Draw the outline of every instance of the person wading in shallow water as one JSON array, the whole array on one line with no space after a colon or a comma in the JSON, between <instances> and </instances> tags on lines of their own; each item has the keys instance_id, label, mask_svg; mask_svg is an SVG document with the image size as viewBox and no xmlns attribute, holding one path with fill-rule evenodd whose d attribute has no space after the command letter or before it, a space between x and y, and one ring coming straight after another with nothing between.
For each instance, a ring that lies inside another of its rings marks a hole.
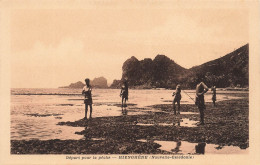
<instances>
[{"instance_id":1,"label":"person wading in shallow water","mask_svg":"<svg viewBox=\"0 0 260 165\"><path fill-rule=\"evenodd\" d=\"M181 93L181 88L179 84L176 86L176 90L177 91L173 92L172 96L174 96L173 105L174 113L176 116L176 106L175 105L177 101L178 109L178 114L180 114L180 107Z\"/></svg>"},{"instance_id":2,"label":"person wading in shallow water","mask_svg":"<svg viewBox=\"0 0 260 165\"><path fill-rule=\"evenodd\" d=\"M92 95L91 93L92 89L90 84L90 80L87 78L86 80L85 78L86 86L83 87L82 94L84 94L85 98L84 97L85 111L85 115L84 119L87 119L88 105L90 108L90 118L92 118Z\"/></svg>"},{"instance_id":3,"label":"person wading in shallow water","mask_svg":"<svg viewBox=\"0 0 260 165\"><path fill-rule=\"evenodd\" d=\"M122 97L122 107L126 107L127 105L126 104L126 100L128 100L128 85L126 80L125 80L121 88L120 97Z\"/></svg>"},{"instance_id":4,"label":"person wading in shallow water","mask_svg":"<svg viewBox=\"0 0 260 165\"><path fill-rule=\"evenodd\" d=\"M212 96L213 105L215 108L216 104L215 106L216 96L216 86L213 86L211 90L212 90L213 93Z\"/></svg>"},{"instance_id":5,"label":"person wading in shallow water","mask_svg":"<svg viewBox=\"0 0 260 165\"><path fill-rule=\"evenodd\" d=\"M196 87L196 97L195 101L196 99L195 104L197 105L200 112L200 121L199 125L204 125L204 110L206 109L205 105L204 94L208 91L208 87L202 82L200 82Z\"/></svg>"}]
</instances>

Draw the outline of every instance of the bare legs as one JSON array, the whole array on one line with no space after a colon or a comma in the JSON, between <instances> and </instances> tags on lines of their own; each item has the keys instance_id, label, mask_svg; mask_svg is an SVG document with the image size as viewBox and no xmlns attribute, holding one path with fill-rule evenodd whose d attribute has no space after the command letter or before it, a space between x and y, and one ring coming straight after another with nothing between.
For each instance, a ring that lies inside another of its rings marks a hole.
<instances>
[{"instance_id":1,"label":"bare legs","mask_svg":"<svg viewBox=\"0 0 260 165\"><path fill-rule=\"evenodd\" d=\"M90 118L92 118L92 104L88 105L90 104L85 104L85 119L87 119L88 107L89 105L90 109Z\"/></svg>"},{"instance_id":2,"label":"bare legs","mask_svg":"<svg viewBox=\"0 0 260 165\"><path fill-rule=\"evenodd\" d=\"M177 101L178 110L178 114L180 114L180 100L174 100L173 103L173 108L175 116L176 114L176 106L175 105Z\"/></svg>"},{"instance_id":3,"label":"bare legs","mask_svg":"<svg viewBox=\"0 0 260 165\"><path fill-rule=\"evenodd\" d=\"M122 97L122 107L124 107L125 106L126 108L126 98Z\"/></svg>"},{"instance_id":4,"label":"bare legs","mask_svg":"<svg viewBox=\"0 0 260 165\"><path fill-rule=\"evenodd\" d=\"M90 106L90 118L92 118L92 104L88 106Z\"/></svg>"},{"instance_id":5,"label":"bare legs","mask_svg":"<svg viewBox=\"0 0 260 165\"><path fill-rule=\"evenodd\" d=\"M216 105L215 104L215 100L213 100L213 104L214 108Z\"/></svg>"},{"instance_id":6,"label":"bare legs","mask_svg":"<svg viewBox=\"0 0 260 165\"><path fill-rule=\"evenodd\" d=\"M200 114L200 121L199 125L204 125L204 110L206 109L205 104L204 97L203 97L199 99L198 100L198 107Z\"/></svg>"},{"instance_id":7,"label":"bare legs","mask_svg":"<svg viewBox=\"0 0 260 165\"><path fill-rule=\"evenodd\" d=\"M200 124L204 125L204 108L200 107L199 109L200 113Z\"/></svg>"},{"instance_id":8,"label":"bare legs","mask_svg":"<svg viewBox=\"0 0 260 165\"><path fill-rule=\"evenodd\" d=\"M88 106L88 104L85 104L85 119L87 119Z\"/></svg>"}]
</instances>

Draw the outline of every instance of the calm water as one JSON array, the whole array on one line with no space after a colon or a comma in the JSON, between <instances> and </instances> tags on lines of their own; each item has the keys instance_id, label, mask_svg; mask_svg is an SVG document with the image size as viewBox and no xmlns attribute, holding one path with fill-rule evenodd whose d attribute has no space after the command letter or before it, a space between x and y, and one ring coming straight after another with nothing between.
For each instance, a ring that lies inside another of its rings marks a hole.
<instances>
[{"instance_id":1,"label":"calm water","mask_svg":"<svg viewBox=\"0 0 260 165\"><path fill-rule=\"evenodd\" d=\"M84 128L78 127L61 126L57 125L58 122L67 121L75 121L84 118L84 110L83 97L81 94L81 89L11 89L11 140L25 140L38 139L42 140L57 139L82 139L84 136L75 134L75 132L84 130ZM127 115L145 114L148 111L158 111L145 106L148 106L158 104L171 104L172 98L172 90L129 90L129 103ZM119 95L120 91L119 89L94 89L92 93L93 95L93 117L115 116L126 115L123 114L120 106L121 102ZM222 92L216 96L218 101L223 100L240 98L236 97L226 96L225 93L231 93L229 92ZM190 104L194 104L192 100L182 91L182 98L181 103ZM179 125L182 126L194 126L194 121L191 123L185 119ZM209 92L205 97L206 102L211 102L211 92ZM194 90L190 91L186 91L193 99L195 96Z\"/></svg>"}]
</instances>

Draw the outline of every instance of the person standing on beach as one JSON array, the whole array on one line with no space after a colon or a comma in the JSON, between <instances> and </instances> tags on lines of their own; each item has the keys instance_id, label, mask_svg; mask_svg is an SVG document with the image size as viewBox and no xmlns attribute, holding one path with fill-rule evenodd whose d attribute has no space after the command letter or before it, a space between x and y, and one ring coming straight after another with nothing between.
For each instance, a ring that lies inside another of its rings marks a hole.
<instances>
[{"instance_id":1,"label":"person standing on beach","mask_svg":"<svg viewBox=\"0 0 260 165\"><path fill-rule=\"evenodd\" d=\"M216 105L215 106L216 96L216 86L213 86L211 90L213 91L212 98L214 108Z\"/></svg>"},{"instance_id":2,"label":"person standing on beach","mask_svg":"<svg viewBox=\"0 0 260 165\"><path fill-rule=\"evenodd\" d=\"M204 94L208 91L208 87L203 83L205 82L200 82L196 87L196 99L195 104L197 105L200 112L200 124L198 125L204 125L204 110L206 109L205 105Z\"/></svg>"},{"instance_id":3,"label":"person standing on beach","mask_svg":"<svg viewBox=\"0 0 260 165\"><path fill-rule=\"evenodd\" d=\"M174 96L173 103L174 114L176 115L176 106L175 105L177 101L178 110L178 114L180 114L180 107L181 93L181 86L179 84L176 86L176 90L177 91L173 92L172 96Z\"/></svg>"},{"instance_id":4,"label":"person standing on beach","mask_svg":"<svg viewBox=\"0 0 260 165\"><path fill-rule=\"evenodd\" d=\"M82 94L84 94L85 98L84 96L85 111L85 115L84 119L87 119L88 105L90 108L90 118L92 118L92 95L91 93L92 89L90 83L90 81L87 77L85 80L86 86L83 87Z\"/></svg>"},{"instance_id":5,"label":"person standing on beach","mask_svg":"<svg viewBox=\"0 0 260 165\"><path fill-rule=\"evenodd\" d=\"M122 97L122 107L126 107L127 105L126 104L126 100L128 100L128 84L126 80L125 80L121 88L120 97Z\"/></svg>"}]
</instances>

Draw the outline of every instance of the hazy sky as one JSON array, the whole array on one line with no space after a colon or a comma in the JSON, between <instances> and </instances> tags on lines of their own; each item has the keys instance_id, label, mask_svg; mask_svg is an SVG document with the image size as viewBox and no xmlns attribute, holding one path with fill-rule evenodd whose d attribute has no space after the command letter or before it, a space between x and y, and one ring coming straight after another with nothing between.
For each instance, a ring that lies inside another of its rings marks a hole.
<instances>
[{"instance_id":1,"label":"hazy sky","mask_svg":"<svg viewBox=\"0 0 260 165\"><path fill-rule=\"evenodd\" d=\"M57 87L67 85L73 82L82 81L87 77L92 79L96 77L103 76L111 83L114 79L121 79L123 62L132 56L134 56L141 60L145 58L153 58L158 54L163 54L167 56L183 67L188 68L220 57L249 42L248 27L248 15L247 10L237 9L206 8L200 9L196 8L192 9L165 8L157 7L143 7L135 8L134 3L127 6L111 8L107 8L101 5L96 5L95 8L83 9L44 9L40 10L26 9L13 10L11 14L11 51L12 55L11 68L11 87Z\"/></svg>"}]
</instances>

